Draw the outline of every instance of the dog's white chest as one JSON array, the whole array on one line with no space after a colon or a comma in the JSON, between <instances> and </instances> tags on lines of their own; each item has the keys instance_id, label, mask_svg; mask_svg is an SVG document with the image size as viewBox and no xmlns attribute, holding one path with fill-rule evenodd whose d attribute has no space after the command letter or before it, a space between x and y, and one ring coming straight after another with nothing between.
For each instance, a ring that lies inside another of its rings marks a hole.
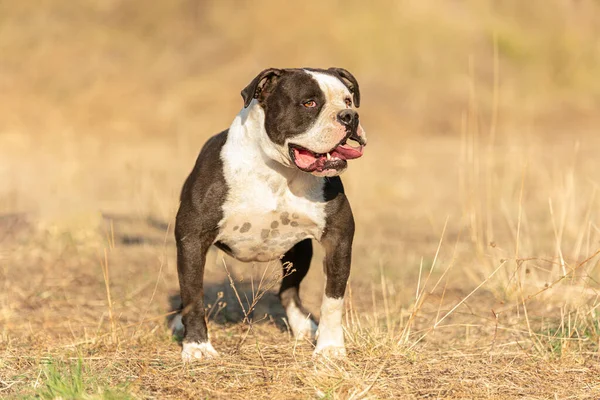
<instances>
[{"instance_id":1,"label":"dog's white chest","mask_svg":"<svg viewBox=\"0 0 600 400\"><path fill-rule=\"evenodd\" d=\"M284 176L281 171L268 166L248 142L235 136L237 132L230 131L230 136L222 151L223 169L229 192L223 206L223 218L220 223L220 231L216 240L227 246L234 257L242 261L267 261L279 258L295 244L306 238L320 239L325 225L325 204L323 196L323 181L319 178L300 172L295 172L294 177Z\"/></svg>"},{"instance_id":2,"label":"dog's white chest","mask_svg":"<svg viewBox=\"0 0 600 400\"><path fill-rule=\"evenodd\" d=\"M224 215L217 240L223 243L230 249L233 256L242 261L269 261L280 257L295 244L306 238L313 238L320 239L325 220L323 210L315 205L295 199L288 194L278 197L270 197L264 192L253 191L244 193L243 197L235 196L238 200L226 203L224 207ZM268 189L261 185L262 190Z\"/></svg>"}]
</instances>

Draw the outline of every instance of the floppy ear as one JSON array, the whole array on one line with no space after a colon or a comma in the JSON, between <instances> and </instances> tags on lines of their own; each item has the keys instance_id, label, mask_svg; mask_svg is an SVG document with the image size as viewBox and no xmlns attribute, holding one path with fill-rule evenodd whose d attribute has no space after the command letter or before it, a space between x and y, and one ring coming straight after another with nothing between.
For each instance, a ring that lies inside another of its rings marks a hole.
<instances>
[{"instance_id":1,"label":"floppy ear","mask_svg":"<svg viewBox=\"0 0 600 400\"><path fill-rule=\"evenodd\" d=\"M341 80L350 91L353 95L353 99L354 103L357 108L360 106L360 94L359 85L355 77L348 71L342 68L329 68L329 71L333 72L339 76Z\"/></svg>"},{"instance_id":2,"label":"floppy ear","mask_svg":"<svg viewBox=\"0 0 600 400\"><path fill-rule=\"evenodd\" d=\"M258 98L261 93L266 86L275 78L281 76L282 70L273 68L270 68L263 71L256 76L241 92L244 102L244 108L247 108L251 102L253 98Z\"/></svg>"}]
</instances>

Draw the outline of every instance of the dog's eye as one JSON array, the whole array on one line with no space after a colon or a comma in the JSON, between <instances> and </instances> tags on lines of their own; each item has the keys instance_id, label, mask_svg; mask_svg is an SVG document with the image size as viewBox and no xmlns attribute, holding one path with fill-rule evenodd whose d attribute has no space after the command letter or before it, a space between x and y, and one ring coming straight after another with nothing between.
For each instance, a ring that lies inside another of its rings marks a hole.
<instances>
[{"instance_id":1,"label":"dog's eye","mask_svg":"<svg viewBox=\"0 0 600 400\"><path fill-rule=\"evenodd\" d=\"M352 100L350 98L346 98L345 101L347 107L352 107Z\"/></svg>"},{"instance_id":2,"label":"dog's eye","mask_svg":"<svg viewBox=\"0 0 600 400\"><path fill-rule=\"evenodd\" d=\"M310 100L303 103L303 106L309 108L313 108L317 106L317 104L314 100Z\"/></svg>"}]
</instances>

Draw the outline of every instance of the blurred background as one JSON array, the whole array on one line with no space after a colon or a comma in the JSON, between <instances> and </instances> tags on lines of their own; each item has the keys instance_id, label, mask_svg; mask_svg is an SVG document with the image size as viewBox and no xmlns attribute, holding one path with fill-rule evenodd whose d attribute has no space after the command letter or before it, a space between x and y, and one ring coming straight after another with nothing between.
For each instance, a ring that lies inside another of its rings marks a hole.
<instances>
[{"instance_id":1,"label":"blurred background","mask_svg":"<svg viewBox=\"0 0 600 400\"><path fill-rule=\"evenodd\" d=\"M541 0L383 1L372 4L356 1L306 1L299 3L185 0L154 2L131 0L73 1L62 0L1 1L0 6L0 204L1 210L53 214L62 210L132 209L166 213L170 206L160 201L172 201L203 142L212 134L227 127L242 105L239 91L261 70L268 67L345 67L358 77L364 99L361 115L373 143L372 149L356 169L376 164L402 178L406 142L417 137L435 154L451 138L461 136L463 113L473 111L473 123L481 134L489 134L493 107L497 108L495 138L534 136L570 138L579 133L591 131L597 122L600 81L597 77L600 65L600 6L596 0ZM379 147L398 150L381 157L376 154Z\"/></svg>"}]
</instances>

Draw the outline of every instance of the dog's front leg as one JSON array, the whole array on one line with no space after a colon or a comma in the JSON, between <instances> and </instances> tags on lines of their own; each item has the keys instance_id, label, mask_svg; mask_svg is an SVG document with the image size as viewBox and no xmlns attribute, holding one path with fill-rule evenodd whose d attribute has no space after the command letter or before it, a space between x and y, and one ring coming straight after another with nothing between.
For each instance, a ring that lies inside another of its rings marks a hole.
<instances>
[{"instance_id":1,"label":"dog's front leg","mask_svg":"<svg viewBox=\"0 0 600 400\"><path fill-rule=\"evenodd\" d=\"M215 234L199 232L188 223L182 221L178 218L176 229L177 251L177 263L182 303L182 320L184 327L182 358L185 362L195 359L218 357L218 354L209 341L205 317L203 283L206 255Z\"/></svg>"},{"instance_id":2,"label":"dog's front leg","mask_svg":"<svg viewBox=\"0 0 600 400\"><path fill-rule=\"evenodd\" d=\"M354 232L354 222L349 203L344 194L340 194L328 206L328 216L324 233L321 240L326 253L324 261L324 269L326 277L325 291L322 302L320 320L317 335L317 342L314 355L322 355L332 357L344 357L346 353L342 324L342 318L344 307L344 295L350 272L352 243Z\"/></svg>"}]
</instances>

